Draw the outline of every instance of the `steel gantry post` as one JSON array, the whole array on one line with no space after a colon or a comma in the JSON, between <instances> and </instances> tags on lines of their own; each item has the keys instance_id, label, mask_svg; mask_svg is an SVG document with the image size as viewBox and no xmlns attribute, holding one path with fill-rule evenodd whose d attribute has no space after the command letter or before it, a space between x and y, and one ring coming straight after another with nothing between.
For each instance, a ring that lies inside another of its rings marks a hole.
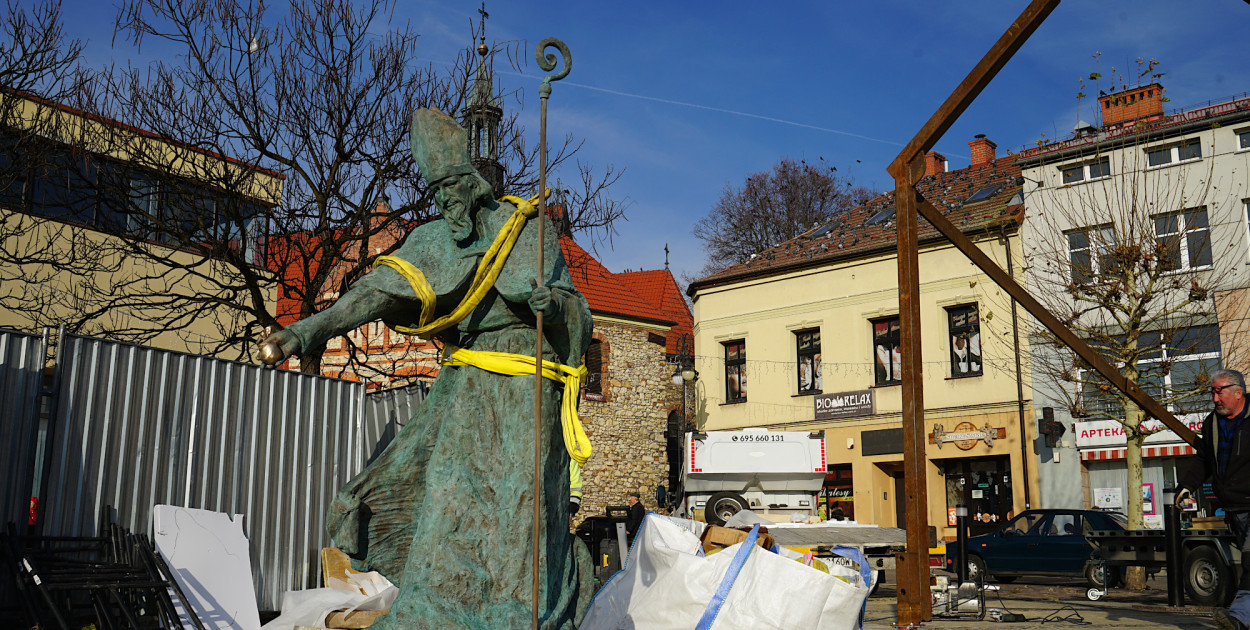
<instances>
[{"instance_id":1,"label":"steel gantry post","mask_svg":"<svg viewBox=\"0 0 1250 630\"><path fill-rule=\"evenodd\" d=\"M1057 5L1060 0L1033 0L909 143L888 168L895 181L895 199L898 230L899 301L902 362L902 407L905 497L895 497L906 502L907 548L897 561L898 623L900 627L913 627L931 618L927 556L928 544L927 465L923 397L921 328L919 314L918 211L926 203L914 188L923 172L923 157Z\"/></svg>"}]
</instances>

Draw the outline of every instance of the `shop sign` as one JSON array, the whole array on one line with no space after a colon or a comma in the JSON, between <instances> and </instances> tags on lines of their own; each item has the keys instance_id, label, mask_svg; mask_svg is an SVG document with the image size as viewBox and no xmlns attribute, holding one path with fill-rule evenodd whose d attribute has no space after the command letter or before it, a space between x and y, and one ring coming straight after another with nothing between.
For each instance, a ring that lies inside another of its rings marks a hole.
<instances>
[{"instance_id":1,"label":"shop sign","mask_svg":"<svg viewBox=\"0 0 1250 630\"><path fill-rule=\"evenodd\" d=\"M1123 447L1127 443L1124 426L1116 420L1093 420L1095 421L1074 422L1073 428L1076 435L1077 448ZM1141 429L1148 434L1143 443L1147 444L1183 444L1182 440L1159 420L1151 418L1142 421ZM1200 431L1206 414L1197 413L1177 416L1187 427L1196 432Z\"/></svg>"},{"instance_id":2,"label":"shop sign","mask_svg":"<svg viewBox=\"0 0 1250 630\"><path fill-rule=\"evenodd\" d=\"M873 415L875 411L874 390L861 390L857 391L827 394L819 394L814 397L815 413L815 420L831 420L869 415Z\"/></svg>"},{"instance_id":3,"label":"shop sign","mask_svg":"<svg viewBox=\"0 0 1250 630\"><path fill-rule=\"evenodd\" d=\"M1006 433L1001 429L993 428L987 423L979 429L970 422L959 422L951 432L946 432L941 424L934 424L931 439L940 448L946 443L952 443L961 450L969 450L975 446L978 441L984 441L987 446L992 446L995 439L1003 436L999 433Z\"/></svg>"}]
</instances>

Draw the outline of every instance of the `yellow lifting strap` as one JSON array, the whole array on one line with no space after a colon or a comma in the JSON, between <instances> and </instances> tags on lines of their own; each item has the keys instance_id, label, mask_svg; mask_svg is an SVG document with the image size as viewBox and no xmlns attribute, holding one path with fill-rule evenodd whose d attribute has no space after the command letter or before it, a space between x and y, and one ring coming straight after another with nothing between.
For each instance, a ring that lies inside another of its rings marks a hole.
<instances>
[{"instance_id":1,"label":"yellow lifting strap","mask_svg":"<svg viewBox=\"0 0 1250 630\"><path fill-rule=\"evenodd\" d=\"M479 264L469 290L463 300L451 313L431 322L437 296L421 270L404 259L391 256L379 256L372 267L385 266L392 268L407 280L422 304L418 328L399 326L391 327L399 332L427 339L455 325L476 308L494 284L526 221L537 214L538 196L526 200L513 196L506 196L501 200L513 203L517 208L500 230ZM564 384L561 418L564 441L571 458L579 464L584 464L590 456L592 447L577 414L577 402L582 383L587 373L585 366L575 368L543 360L543 376ZM492 372L515 376L534 374L535 357L506 353L479 351L456 348L444 365L470 365Z\"/></svg>"},{"instance_id":2,"label":"yellow lifting strap","mask_svg":"<svg viewBox=\"0 0 1250 630\"><path fill-rule=\"evenodd\" d=\"M543 377L562 383L564 387L561 414L562 429L565 446L570 456L579 466L584 464L591 455L592 447L577 414L577 404L582 382L587 374L587 367L575 368L543 360ZM535 371L535 358L531 356L499 352L469 350L455 347L443 365L458 366L471 366L495 373L511 376L533 375Z\"/></svg>"},{"instance_id":3,"label":"yellow lifting strap","mask_svg":"<svg viewBox=\"0 0 1250 630\"><path fill-rule=\"evenodd\" d=\"M455 325L472 311L492 288L526 221L537 213L538 195L527 201L514 196L505 196L502 200L513 203L518 208L504 224L480 262L468 292L459 305L450 313L432 322L428 321L434 311L436 295L432 287L421 271L406 260L391 256L380 256L373 262L373 267L386 266L395 270L409 282L415 295L423 302L418 327L392 326L395 331L428 339L440 332Z\"/></svg>"}]
</instances>

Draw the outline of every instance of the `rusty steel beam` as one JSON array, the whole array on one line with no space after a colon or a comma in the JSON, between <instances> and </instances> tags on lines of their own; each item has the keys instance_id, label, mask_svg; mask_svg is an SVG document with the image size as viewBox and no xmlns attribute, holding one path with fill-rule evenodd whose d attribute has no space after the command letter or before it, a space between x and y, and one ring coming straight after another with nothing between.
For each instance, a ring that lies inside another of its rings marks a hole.
<instances>
[{"instance_id":1,"label":"rusty steel beam","mask_svg":"<svg viewBox=\"0 0 1250 630\"><path fill-rule=\"evenodd\" d=\"M895 501L905 501L906 551L896 574L899 623L904 620L927 621L932 617L927 557L928 543L927 461L924 422L923 380L918 251L918 219L914 184L918 177L916 168L908 168L904 178L896 179L895 199L898 236L898 270L903 430L904 497L896 497ZM915 161L923 173L923 157Z\"/></svg>"},{"instance_id":2,"label":"rusty steel beam","mask_svg":"<svg viewBox=\"0 0 1250 630\"><path fill-rule=\"evenodd\" d=\"M887 169L894 178L898 239L899 290L902 363L902 420L904 436L904 473L907 544L897 576L898 627L914 627L931 618L932 611L928 586L927 557L928 512L921 345L921 325L919 316L918 209L919 196L913 187L923 173L923 156L948 129L1057 5L1060 0L1033 0L915 136Z\"/></svg>"},{"instance_id":3,"label":"rusty steel beam","mask_svg":"<svg viewBox=\"0 0 1250 630\"><path fill-rule=\"evenodd\" d=\"M1134 382L1126 378L1083 340L1061 322L957 228L935 207L916 192L919 201L918 212L936 228L979 268L1038 320L1111 384L1131 398L1145 413L1160 420L1186 442L1196 447L1197 435L1163 406L1151 397Z\"/></svg>"}]
</instances>

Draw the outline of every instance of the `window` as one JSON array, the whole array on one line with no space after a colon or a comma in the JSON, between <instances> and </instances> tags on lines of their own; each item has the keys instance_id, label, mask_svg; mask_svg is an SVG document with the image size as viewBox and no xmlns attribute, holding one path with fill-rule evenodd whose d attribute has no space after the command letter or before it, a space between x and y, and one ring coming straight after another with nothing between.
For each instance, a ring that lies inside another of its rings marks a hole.
<instances>
[{"instance_id":1,"label":"window","mask_svg":"<svg viewBox=\"0 0 1250 630\"><path fill-rule=\"evenodd\" d=\"M990 186L982 188L973 193L969 198L965 200L965 203L972 203L982 201L990 198L1001 190L1003 186L1001 184L996 186Z\"/></svg>"},{"instance_id":2,"label":"window","mask_svg":"<svg viewBox=\"0 0 1250 630\"><path fill-rule=\"evenodd\" d=\"M41 216L91 224L95 220L97 180L97 169L93 160L67 152L52 154L45 162L36 166L31 181L30 209L31 213Z\"/></svg>"},{"instance_id":3,"label":"window","mask_svg":"<svg viewBox=\"0 0 1250 630\"><path fill-rule=\"evenodd\" d=\"M137 238L152 239L157 233L157 226L161 223L159 188L158 182L138 175L133 175L129 181L129 210L126 227L128 232Z\"/></svg>"},{"instance_id":4,"label":"window","mask_svg":"<svg viewBox=\"0 0 1250 630\"><path fill-rule=\"evenodd\" d=\"M1195 138L1173 145L1147 149L1148 166L1152 167L1201 158L1201 147L1200 140Z\"/></svg>"},{"instance_id":5,"label":"window","mask_svg":"<svg viewBox=\"0 0 1250 630\"><path fill-rule=\"evenodd\" d=\"M746 358L745 341L740 340L724 343L725 354L726 402L729 403L746 401L747 389L745 364Z\"/></svg>"},{"instance_id":6,"label":"window","mask_svg":"<svg viewBox=\"0 0 1250 630\"><path fill-rule=\"evenodd\" d=\"M1066 232L1071 264L1071 281L1078 284L1088 283L1097 276L1111 269L1112 261L1110 254L1115 242L1114 228L1108 224Z\"/></svg>"},{"instance_id":7,"label":"window","mask_svg":"<svg viewBox=\"0 0 1250 630\"><path fill-rule=\"evenodd\" d=\"M873 340L873 349L875 369L875 385L887 385L901 382L901 349L899 316L889 318L870 321Z\"/></svg>"},{"instance_id":8,"label":"window","mask_svg":"<svg viewBox=\"0 0 1250 630\"><path fill-rule=\"evenodd\" d=\"M951 339L951 377L979 376L983 374L983 368L979 327L979 313L976 305L966 305L947 309L949 322L949 331Z\"/></svg>"},{"instance_id":9,"label":"window","mask_svg":"<svg viewBox=\"0 0 1250 630\"><path fill-rule=\"evenodd\" d=\"M822 389L821 366L821 343L819 330L795 332L797 352L797 368L798 394L820 393Z\"/></svg>"},{"instance_id":10,"label":"window","mask_svg":"<svg viewBox=\"0 0 1250 630\"><path fill-rule=\"evenodd\" d=\"M1250 128L1245 130L1241 130L1237 132L1238 142L1237 144L1238 150L1250 149Z\"/></svg>"},{"instance_id":11,"label":"window","mask_svg":"<svg viewBox=\"0 0 1250 630\"><path fill-rule=\"evenodd\" d=\"M1143 333L1138 342L1138 348L1154 349L1138 361L1138 383L1151 396L1166 403L1166 407L1175 414L1209 411L1210 399L1201 388L1207 381L1211 373L1220 368L1221 355L1218 325L1202 325L1170 331L1170 340L1156 331ZM1084 382L1082 386L1086 413L1098 413L1122 417L1123 409L1113 388L1100 382ZM1088 372L1082 372L1082 380ZM1116 361L1115 357L1109 357L1112 362Z\"/></svg>"},{"instance_id":12,"label":"window","mask_svg":"<svg viewBox=\"0 0 1250 630\"><path fill-rule=\"evenodd\" d=\"M587 349L584 362L587 369L587 374L585 386L585 393L589 396L601 397L603 393L603 346L601 340L593 338Z\"/></svg>"},{"instance_id":13,"label":"window","mask_svg":"<svg viewBox=\"0 0 1250 630\"><path fill-rule=\"evenodd\" d=\"M1109 158L1104 157L1093 161L1060 167L1062 178L1062 183L1067 184L1071 184L1110 176Z\"/></svg>"},{"instance_id":14,"label":"window","mask_svg":"<svg viewBox=\"0 0 1250 630\"><path fill-rule=\"evenodd\" d=\"M26 181L26 173L19 154L19 140L13 134L6 132L0 132L0 206L19 210L24 204Z\"/></svg>"},{"instance_id":15,"label":"window","mask_svg":"<svg viewBox=\"0 0 1250 630\"><path fill-rule=\"evenodd\" d=\"M1160 263L1164 268L1174 270L1203 268L1212 265L1212 255L1207 214L1204 207L1185 211L1155 216L1156 232L1160 254Z\"/></svg>"}]
</instances>

